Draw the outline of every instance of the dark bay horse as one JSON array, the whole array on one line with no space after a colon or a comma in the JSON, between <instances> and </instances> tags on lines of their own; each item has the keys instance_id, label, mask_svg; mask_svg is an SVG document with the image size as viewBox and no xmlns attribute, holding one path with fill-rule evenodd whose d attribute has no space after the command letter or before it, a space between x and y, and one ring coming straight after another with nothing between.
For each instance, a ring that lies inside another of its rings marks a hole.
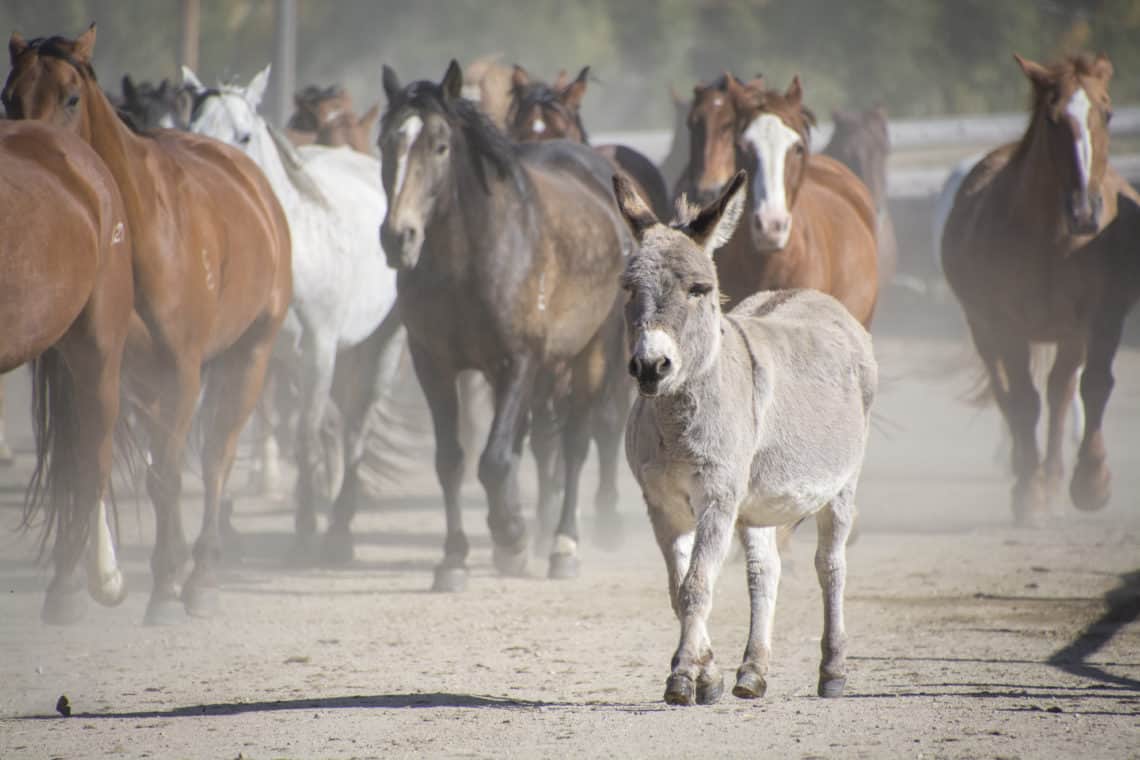
<instances>
[{"instance_id":1,"label":"dark bay horse","mask_svg":"<svg viewBox=\"0 0 1140 760\"><path fill-rule=\"evenodd\" d=\"M716 257L721 289L733 305L759 290L809 287L834 295L864 326L869 326L877 299L876 216L869 191L850 170L830 157L810 154L809 132L815 118L803 105L803 92L797 77L785 92L762 88L760 82L743 84L726 73L724 93L715 87L695 97L690 181L700 199L718 189L717 183L731 178L738 167L749 171L748 217ZM734 127L729 131L722 127L730 120Z\"/></svg>"},{"instance_id":2,"label":"dark bay horse","mask_svg":"<svg viewBox=\"0 0 1140 760\"><path fill-rule=\"evenodd\" d=\"M633 240L618 216L609 182L612 166L589 148L562 141L513 145L472 103L461 96L463 78L458 64L452 60L440 84L422 80L403 87L392 69L385 67L383 81L389 103L381 122L382 173L390 207L380 233L389 263L398 270L399 305L416 374L430 406L436 441L436 470L443 491L447 521L443 563L436 569L434 589L461 590L466 583L468 546L458 501L464 454L457 435L457 373L467 369L481 370L493 390L494 414L490 433L477 470L487 494L495 565L504 574L522 573L526 556L526 526L520 510L516 465L526 436L528 411L553 391L557 380L570 378L561 417L565 481L563 505L549 570L553 578L577 574L577 493L580 470L588 449L590 408L603 388L603 328L616 304L617 277Z\"/></svg>"},{"instance_id":3,"label":"dark bay horse","mask_svg":"<svg viewBox=\"0 0 1140 760\"><path fill-rule=\"evenodd\" d=\"M553 85L534 79L520 66L515 65L512 76L511 99L506 122L508 135L518 141L534 141L565 139L589 145L589 138L580 116L581 103L587 91L589 67L584 67L573 81L568 81L563 73ZM594 148L613 163L615 167L625 171L659 214L667 216L670 210L668 190L660 170L643 154L624 145L599 145Z\"/></svg>"},{"instance_id":4,"label":"dark bay horse","mask_svg":"<svg viewBox=\"0 0 1140 760\"><path fill-rule=\"evenodd\" d=\"M1033 523L1048 511L1048 503L1064 476L1062 446L1065 417L1077 386L1077 371L1085 364L1079 385L1087 417L1069 492L1076 507L1086 510L1101 509L1110 497L1110 476L1101 426L1113 381L1111 367L1121 336L1123 321L1139 290L1136 205L1140 197L1108 164L1110 101L1108 87L1114 68L1106 56L1078 55L1049 66L1015 57L1032 86L1033 105L1028 127L1020 140L995 149L976 165L960 186L942 236L942 264L948 282L961 304L977 350L987 370L990 387L1012 434L1015 479L1011 508L1018 523ZM1056 343L1057 352L1045 389L1049 407L1046 455L1042 466L1036 432L1041 403L1029 369L1033 343Z\"/></svg>"},{"instance_id":5,"label":"dark bay horse","mask_svg":"<svg viewBox=\"0 0 1140 760\"><path fill-rule=\"evenodd\" d=\"M318 144L331 147L348 146L361 153L373 155L371 131L379 116L379 104L375 104L360 117L355 113L351 97L348 92L338 85L325 87L309 86L294 95L295 110L284 131L294 145Z\"/></svg>"},{"instance_id":6,"label":"dark bay horse","mask_svg":"<svg viewBox=\"0 0 1140 760\"><path fill-rule=\"evenodd\" d=\"M168 129L139 135L120 120L96 81L91 61L96 35L94 25L73 41L59 36L26 41L14 33L9 42L12 69L3 90L3 102L10 117L43 120L69 129L90 144L110 169L125 205L135 283L135 313L124 365L129 383L147 422L151 460L146 485L156 511L157 536L152 561L154 584L145 618L149 624L183 619L182 606L192 615L212 615L219 602L217 573L220 556L219 503L241 431L260 392L272 344L289 305L292 289L289 227L282 209L262 172L239 151L212 140ZM183 531L180 504L183 452L204 380L201 409L205 506L202 530L194 549L194 567L179 596L175 582L189 555Z\"/></svg>"},{"instance_id":7,"label":"dark bay horse","mask_svg":"<svg viewBox=\"0 0 1140 760\"><path fill-rule=\"evenodd\" d=\"M130 239L122 198L106 165L87 144L70 132L47 124L0 120L0 236L4 240L0 255L0 374L32 361L35 393L33 413L37 444L37 468L30 488L24 523L30 527L44 511L43 548L51 541L54 570L41 613L45 622L61 625L78 621L85 612L80 560L88 555L87 582L91 594L99 603L112 606L124 600L126 589L115 561L103 502L111 474L114 431L120 403L120 369L133 303Z\"/></svg>"},{"instance_id":8,"label":"dark bay horse","mask_svg":"<svg viewBox=\"0 0 1140 760\"><path fill-rule=\"evenodd\" d=\"M841 162L853 171L869 190L877 212L878 278L880 285L890 283L897 269L898 257L898 244L888 207L887 188L887 161L890 151L890 142L886 110L879 105L863 111L837 110L833 112L834 131L822 153Z\"/></svg>"}]
</instances>

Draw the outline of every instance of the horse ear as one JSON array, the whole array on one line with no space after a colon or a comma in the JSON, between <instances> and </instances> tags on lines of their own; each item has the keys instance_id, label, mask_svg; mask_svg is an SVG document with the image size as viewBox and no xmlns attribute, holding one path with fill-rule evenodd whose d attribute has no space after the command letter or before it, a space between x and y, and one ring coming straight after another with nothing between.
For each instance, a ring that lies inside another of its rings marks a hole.
<instances>
[{"instance_id":1,"label":"horse ear","mask_svg":"<svg viewBox=\"0 0 1140 760\"><path fill-rule=\"evenodd\" d=\"M73 54L77 60L89 63L93 54L96 40L96 25L93 21L86 31L85 31L76 39Z\"/></svg>"},{"instance_id":2,"label":"horse ear","mask_svg":"<svg viewBox=\"0 0 1140 760\"><path fill-rule=\"evenodd\" d=\"M585 94L587 87L587 80L589 72L589 66L585 66L580 72L577 78L561 93L560 98L564 104L573 109L579 109Z\"/></svg>"},{"instance_id":3,"label":"horse ear","mask_svg":"<svg viewBox=\"0 0 1140 760\"><path fill-rule=\"evenodd\" d=\"M525 68L518 64L514 64L512 69L511 80L512 89L520 89L530 83L530 77Z\"/></svg>"},{"instance_id":4,"label":"horse ear","mask_svg":"<svg viewBox=\"0 0 1140 760\"><path fill-rule=\"evenodd\" d=\"M185 65L181 67L183 85L196 93L206 89L200 81L193 70Z\"/></svg>"},{"instance_id":5,"label":"horse ear","mask_svg":"<svg viewBox=\"0 0 1140 760\"><path fill-rule=\"evenodd\" d=\"M17 32L13 32L10 37L9 44L10 62L14 63L17 58L28 48L28 44L24 38Z\"/></svg>"},{"instance_id":6,"label":"horse ear","mask_svg":"<svg viewBox=\"0 0 1140 760\"><path fill-rule=\"evenodd\" d=\"M747 109L751 103L752 99L746 86L742 85L731 73L726 71L724 74L725 82L725 90L730 99L737 108L738 111Z\"/></svg>"},{"instance_id":7,"label":"horse ear","mask_svg":"<svg viewBox=\"0 0 1140 760\"><path fill-rule=\"evenodd\" d=\"M446 98L453 100L457 100L461 97L463 82L463 77L461 68L456 60L452 59L449 64L440 85Z\"/></svg>"},{"instance_id":8,"label":"horse ear","mask_svg":"<svg viewBox=\"0 0 1140 760\"><path fill-rule=\"evenodd\" d=\"M1048 68L1034 61L1025 58L1015 53L1014 57L1019 66L1027 78L1031 81L1035 88L1044 89L1052 86L1055 80Z\"/></svg>"},{"instance_id":9,"label":"horse ear","mask_svg":"<svg viewBox=\"0 0 1140 760\"><path fill-rule=\"evenodd\" d=\"M761 91L765 89L765 79L762 73L757 73L754 77L745 84L745 87L756 90Z\"/></svg>"},{"instance_id":10,"label":"horse ear","mask_svg":"<svg viewBox=\"0 0 1140 760\"><path fill-rule=\"evenodd\" d=\"M568 72L564 69L560 69L552 86L553 89L558 90L564 90L570 83Z\"/></svg>"},{"instance_id":11,"label":"horse ear","mask_svg":"<svg viewBox=\"0 0 1140 760\"><path fill-rule=\"evenodd\" d=\"M386 64L382 68L382 80L384 92L389 104L393 101L403 89L401 86L396 73L391 67Z\"/></svg>"},{"instance_id":12,"label":"horse ear","mask_svg":"<svg viewBox=\"0 0 1140 760\"><path fill-rule=\"evenodd\" d=\"M686 225L686 232L704 251L710 257L731 238L742 215L747 194L745 188L746 172L741 170L733 177L717 199L701 210L693 220Z\"/></svg>"},{"instance_id":13,"label":"horse ear","mask_svg":"<svg viewBox=\"0 0 1140 760\"><path fill-rule=\"evenodd\" d=\"M265 94L270 76L272 64L269 64L255 75L245 90L245 98L251 107L255 109L259 107Z\"/></svg>"},{"instance_id":14,"label":"horse ear","mask_svg":"<svg viewBox=\"0 0 1140 760\"><path fill-rule=\"evenodd\" d=\"M1114 72L1114 68L1108 56L1103 53L1098 53L1094 61L1092 70L1094 75L1098 78L1107 83L1112 77Z\"/></svg>"},{"instance_id":15,"label":"horse ear","mask_svg":"<svg viewBox=\"0 0 1140 760\"><path fill-rule=\"evenodd\" d=\"M668 85L668 92L672 103L675 109L679 111L687 111L690 106L690 102L683 97L679 91L675 88L673 84Z\"/></svg>"},{"instance_id":16,"label":"horse ear","mask_svg":"<svg viewBox=\"0 0 1140 760\"><path fill-rule=\"evenodd\" d=\"M136 88L132 79L129 74L124 74L121 82L123 97L127 102L134 101L137 96Z\"/></svg>"},{"instance_id":17,"label":"horse ear","mask_svg":"<svg viewBox=\"0 0 1140 760\"><path fill-rule=\"evenodd\" d=\"M646 230L660 223L654 213L642 198L624 172L619 171L613 175L613 184L615 196L619 209L639 245Z\"/></svg>"},{"instance_id":18,"label":"horse ear","mask_svg":"<svg viewBox=\"0 0 1140 760\"><path fill-rule=\"evenodd\" d=\"M793 105L798 105L802 103L803 95L803 89L798 74L796 74L788 88L785 92L785 98L789 100Z\"/></svg>"},{"instance_id":19,"label":"horse ear","mask_svg":"<svg viewBox=\"0 0 1140 760\"><path fill-rule=\"evenodd\" d=\"M380 106L377 102L357 120L357 125L369 127L372 124L378 120Z\"/></svg>"}]
</instances>

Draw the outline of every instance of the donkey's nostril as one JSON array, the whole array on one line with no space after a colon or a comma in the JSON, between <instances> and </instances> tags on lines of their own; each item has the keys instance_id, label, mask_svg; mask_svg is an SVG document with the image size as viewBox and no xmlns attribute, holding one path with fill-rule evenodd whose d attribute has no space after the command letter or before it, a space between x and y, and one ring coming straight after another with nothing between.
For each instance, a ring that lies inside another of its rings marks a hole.
<instances>
[{"instance_id":1,"label":"donkey's nostril","mask_svg":"<svg viewBox=\"0 0 1140 760\"><path fill-rule=\"evenodd\" d=\"M671 368L671 360L667 357L663 357L660 361L658 365L659 370L666 370Z\"/></svg>"}]
</instances>

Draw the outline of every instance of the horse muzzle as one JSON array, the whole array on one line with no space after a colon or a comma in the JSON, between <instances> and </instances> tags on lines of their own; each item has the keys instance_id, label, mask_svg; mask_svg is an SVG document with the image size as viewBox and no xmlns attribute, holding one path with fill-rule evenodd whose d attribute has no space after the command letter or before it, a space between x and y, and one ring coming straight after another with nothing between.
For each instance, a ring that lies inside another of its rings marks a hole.
<instances>
[{"instance_id":1,"label":"horse muzzle","mask_svg":"<svg viewBox=\"0 0 1140 760\"><path fill-rule=\"evenodd\" d=\"M400 270L412 269L416 265L422 248L424 237L422 229L414 225L403 224L393 228L386 220L380 230L380 240L388 266L393 269Z\"/></svg>"},{"instance_id":2,"label":"horse muzzle","mask_svg":"<svg viewBox=\"0 0 1140 760\"><path fill-rule=\"evenodd\" d=\"M1082 191L1076 191L1066 196L1066 215L1070 232L1075 235L1090 235L1098 232L1103 211L1103 198L1099 193L1093 194Z\"/></svg>"}]
</instances>

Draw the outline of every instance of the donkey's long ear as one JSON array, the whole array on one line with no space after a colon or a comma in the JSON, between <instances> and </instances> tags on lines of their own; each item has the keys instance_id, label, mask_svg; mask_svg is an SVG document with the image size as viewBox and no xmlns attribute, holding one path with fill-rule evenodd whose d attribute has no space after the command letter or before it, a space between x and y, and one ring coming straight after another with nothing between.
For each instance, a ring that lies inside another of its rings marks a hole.
<instances>
[{"instance_id":1,"label":"donkey's long ear","mask_svg":"<svg viewBox=\"0 0 1140 760\"><path fill-rule=\"evenodd\" d=\"M10 62L14 64L16 59L28 48L28 44L22 35L17 32L13 32L10 37L9 42L9 46Z\"/></svg>"},{"instance_id":2,"label":"donkey's long ear","mask_svg":"<svg viewBox=\"0 0 1140 760\"><path fill-rule=\"evenodd\" d=\"M747 173L742 170L737 172L718 198L699 212L695 218L684 227L684 231L711 257L715 250L727 243L735 230L743 211L747 193L745 188Z\"/></svg>"},{"instance_id":3,"label":"donkey's long ear","mask_svg":"<svg viewBox=\"0 0 1140 760\"><path fill-rule=\"evenodd\" d=\"M271 72L271 63L254 76L245 92L245 97L250 106L255 109L259 107L266 91Z\"/></svg>"},{"instance_id":4,"label":"donkey's long ear","mask_svg":"<svg viewBox=\"0 0 1140 760\"><path fill-rule=\"evenodd\" d=\"M388 103L392 102L402 90L397 74L390 66L384 64L382 68L382 81L383 87Z\"/></svg>"},{"instance_id":5,"label":"donkey's long ear","mask_svg":"<svg viewBox=\"0 0 1140 760\"><path fill-rule=\"evenodd\" d=\"M1014 58L1025 75L1033 84L1036 89L1045 89L1052 86L1055 82L1055 78L1048 68L1034 61L1025 58L1015 53Z\"/></svg>"},{"instance_id":6,"label":"donkey's long ear","mask_svg":"<svg viewBox=\"0 0 1140 760\"><path fill-rule=\"evenodd\" d=\"M573 109L579 109L586 92L588 82L589 66L585 66L580 72L577 78L564 89L560 96L561 101L567 106Z\"/></svg>"},{"instance_id":7,"label":"donkey's long ear","mask_svg":"<svg viewBox=\"0 0 1140 760\"><path fill-rule=\"evenodd\" d=\"M631 230L639 245L646 230L660 223L654 213L646 203L623 172L619 171L613 175L613 183L615 195L620 212Z\"/></svg>"},{"instance_id":8,"label":"donkey's long ear","mask_svg":"<svg viewBox=\"0 0 1140 760\"><path fill-rule=\"evenodd\" d=\"M440 85L446 98L452 100L456 100L461 97L463 82L463 75L460 66L456 60L452 59L449 64Z\"/></svg>"}]
</instances>

